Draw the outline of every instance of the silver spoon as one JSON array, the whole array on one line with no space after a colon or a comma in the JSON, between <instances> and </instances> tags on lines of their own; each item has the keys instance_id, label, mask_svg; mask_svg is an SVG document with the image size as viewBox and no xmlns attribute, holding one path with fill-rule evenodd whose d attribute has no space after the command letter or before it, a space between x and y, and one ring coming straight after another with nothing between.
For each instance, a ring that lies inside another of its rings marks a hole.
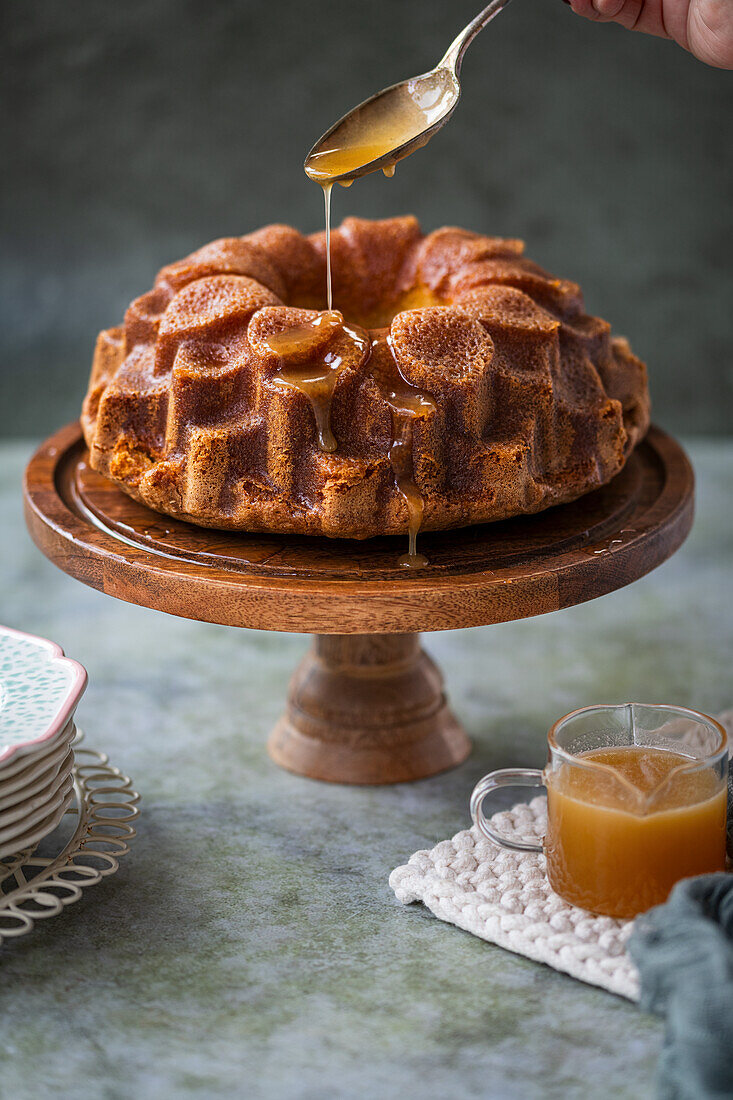
<instances>
[{"instance_id":1,"label":"silver spoon","mask_svg":"<svg viewBox=\"0 0 733 1100\"><path fill-rule=\"evenodd\" d=\"M508 4L510 0L492 0L465 28L455 39L444 56L433 70L391 86L366 100L344 116L317 141L305 160L305 171L310 178L324 185L337 182L346 184L376 170L383 170L388 175L393 174L396 163L427 143L437 130L445 124L457 106L461 92L459 77L462 60L468 46L480 31ZM359 164L352 164L353 159L359 160L360 149L369 159Z\"/></svg>"}]
</instances>

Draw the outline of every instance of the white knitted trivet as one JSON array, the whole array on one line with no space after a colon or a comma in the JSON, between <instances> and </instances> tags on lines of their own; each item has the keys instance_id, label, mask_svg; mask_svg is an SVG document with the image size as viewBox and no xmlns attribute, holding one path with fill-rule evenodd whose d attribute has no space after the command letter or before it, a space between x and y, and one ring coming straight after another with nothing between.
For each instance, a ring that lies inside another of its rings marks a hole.
<instances>
[{"instance_id":1,"label":"white knitted trivet","mask_svg":"<svg viewBox=\"0 0 733 1100\"><path fill-rule=\"evenodd\" d=\"M639 999L638 972L624 948L634 923L595 915L568 904L551 890L545 872L545 855L497 847L474 827L436 845L432 850L417 851L406 865L396 868L388 880L398 899L405 904L421 900L436 916L490 942L631 999ZM546 799L542 796L492 816L491 821L501 833L540 837L546 832Z\"/></svg>"}]
</instances>

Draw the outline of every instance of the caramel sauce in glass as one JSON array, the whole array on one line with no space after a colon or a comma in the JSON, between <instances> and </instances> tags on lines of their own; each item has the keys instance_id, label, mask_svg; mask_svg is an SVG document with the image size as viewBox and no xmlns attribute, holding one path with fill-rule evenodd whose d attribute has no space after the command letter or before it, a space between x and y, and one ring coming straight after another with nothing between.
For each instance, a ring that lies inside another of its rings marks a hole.
<instances>
[{"instance_id":1,"label":"caramel sauce in glass","mask_svg":"<svg viewBox=\"0 0 733 1100\"><path fill-rule=\"evenodd\" d=\"M696 760L675 752L642 746L596 749L579 755L576 761L607 767L587 768L563 764L546 774L548 793L547 871L550 884L561 896L579 907L619 918L628 918L665 901L674 883L682 878L725 869L727 787L710 767L694 767Z\"/></svg>"}]
</instances>

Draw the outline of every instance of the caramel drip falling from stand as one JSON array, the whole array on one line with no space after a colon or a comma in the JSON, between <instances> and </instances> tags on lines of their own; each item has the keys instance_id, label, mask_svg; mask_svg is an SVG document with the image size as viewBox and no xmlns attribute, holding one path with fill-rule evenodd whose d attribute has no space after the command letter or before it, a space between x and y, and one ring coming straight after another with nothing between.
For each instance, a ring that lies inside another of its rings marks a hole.
<instances>
[{"instance_id":1,"label":"caramel drip falling from stand","mask_svg":"<svg viewBox=\"0 0 733 1100\"><path fill-rule=\"evenodd\" d=\"M307 397L314 413L320 450L331 453L337 449L337 443L330 426L330 414L332 398L339 375L345 364L343 354L329 348L337 335L345 335L362 353L368 346L368 337L361 330L345 325L343 316L338 311L329 311L320 314L313 320L270 335L265 340L267 348L280 358L281 370L272 380L276 384L297 389ZM288 366L288 360L301 360Z\"/></svg>"},{"instance_id":2,"label":"caramel drip falling from stand","mask_svg":"<svg viewBox=\"0 0 733 1100\"><path fill-rule=\"evenodd\" d=\"M392 417L392 444L390 450L390 459L397 487L405 500L408 511L408 553L398 559L400 565L410 568L428 565L428 560L424 555L417 553L416 545L417 535L421 526L424 508L424 499L415 481L413 450L413 430L415 420L436 409L436 404L431 396L410 385L402 376L394 354L389 333L385 332L372 341L372 353L386 350L387 354L380 355L380 362L383 368L377 380L382 395L390 406Z\"/></svg>"}]
</instances>

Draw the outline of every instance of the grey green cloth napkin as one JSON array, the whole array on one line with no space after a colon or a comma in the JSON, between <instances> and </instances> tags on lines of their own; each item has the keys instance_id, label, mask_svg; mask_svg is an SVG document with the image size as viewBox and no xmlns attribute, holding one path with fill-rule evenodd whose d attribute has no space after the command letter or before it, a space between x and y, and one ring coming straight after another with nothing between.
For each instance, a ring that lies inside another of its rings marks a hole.
<instances>
[{"instance_id":1,"label":"grey green cloth napkin","mask_svg":"<svg viewBox=\"0 0 733 1100\"><path fill-rule=\"evenodd\" d=\"M677 883L666 903L637 918L627 949L639 969L641 984L640 1007L666 1018L665 1042L658 1069L658 1094L661 1100L731 1100L733 1096L733 873L704 875Z\"/></svg>"}]
</instances>

